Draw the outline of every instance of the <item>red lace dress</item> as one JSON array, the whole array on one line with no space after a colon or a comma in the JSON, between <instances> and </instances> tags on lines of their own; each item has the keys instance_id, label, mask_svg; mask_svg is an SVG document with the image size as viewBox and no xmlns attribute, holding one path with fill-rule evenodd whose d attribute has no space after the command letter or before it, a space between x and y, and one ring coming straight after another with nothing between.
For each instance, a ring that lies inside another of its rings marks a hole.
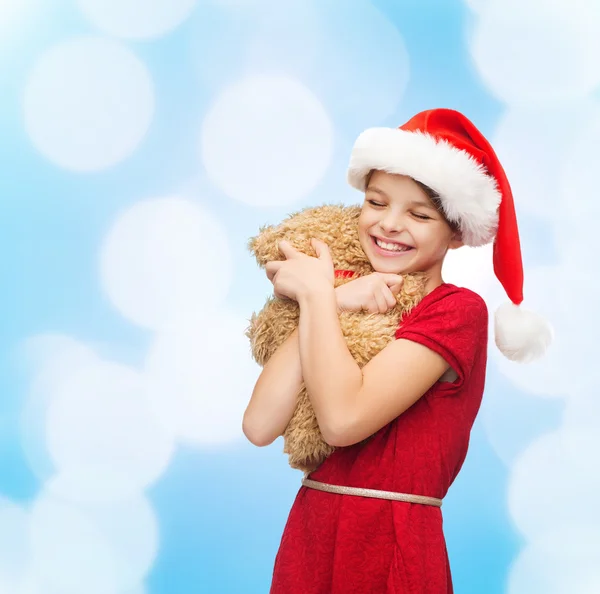
<instances>
[{"instance_id":1,"label":"red lace dress","mask_svg":"<svg viewBox=\"0 0 600 594\"><path fill-rule=\"evenodd\" d=\"M364 444L338 449L309 477L314 480L340 485L401 492L443 498L462 467L467 452L471 429L481 404L486 372L488 317L485 302L473 292L444 283L427 295L407 317L396 332L396 337L421 343L444 357L459 376L455 383L437 383L407 411L379 431ZM443 530L441 509L424 505L328 493L301 486L289 515L275 562L270 594L448 594L454 592Z\"/></svg>"}]
</instances>

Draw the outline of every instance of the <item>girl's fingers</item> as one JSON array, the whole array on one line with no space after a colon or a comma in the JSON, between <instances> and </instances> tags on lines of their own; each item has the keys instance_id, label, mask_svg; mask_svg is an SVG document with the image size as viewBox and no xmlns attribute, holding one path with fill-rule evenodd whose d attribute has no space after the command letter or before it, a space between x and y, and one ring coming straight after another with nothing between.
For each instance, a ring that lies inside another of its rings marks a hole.
<instances>
[{"instance_id":1,"label":"girl's fingers","mask_svg":"<svg viewBox=\"0 0 600 594\"><path fill-rule=\"evenodd\" d=\"M322 241L315 238L311 238L311 243L316 252L317 258L323 261L332 267L334 266L333 261L329 247L326 243Z\"/></svg>"},{"instance_id":2,"label":"girl's fingers","mask_svg":"<svg viewBox=\"0 0 600 594\"><path fill-rule=\"evenodd\" d=\"M374 295L377 305L377 312L381 313L385 313L389 309L386 298L383 291L378 291L376 290Z\"/></svg>"},{"instance_id":3,"label":"girl's fingers","mask_svg":"<svg viewBox=\"0 0 600 594\"><path fill-rule=\"evenodd\" d=\"M285 240L280 240L277 245L280 252L284 255L286 259L289 259L298 256L300 253L293 247L289 241Z\"/></svg>"},{"instance_id":4,"label":"girl's fingers","mask_svg":"<svg viewBox=\"0 0 600 594\"><path fill-rule=\"evenodd\" d=\"M402 288L402 283L400 283L398 284L389 286L389 288L392 294L394 295L398 295L400 292Z\"/></svg>"},{"instance_id":5,"label":"girl's fingers","mask_svg":"<svg viewBox=\"0 0 600 594\"><path fill-rule=\"evenodd\" d=\"M394 291L386 286L387 287L383 287L383 292L386 303L388 307L388 310L393 308L396 307L397 303L396 297Z\"/></svg>"},{"instance_id":6,"label":"girl's fingers","mask_svg":"<svg viewBox=\"0 0 600 594\"><path fill-rule=\"evenodd\" d=\"M281 267L282 263L281 261L270 261L265 265L265 269L267 276L267 278L271 281L272 281L275 275Z\"/></svg>"},{"instance_id":7,"label":"girl's fingers","mask_svg":"<svg viewBox=\"0 0 600 594\"><path fill-rule=\"evenodd\" d=\"M371 294L370 298L366 301L365 305L362 306L361 311L363 311L370 314L373 313L377 313L379 309L376 299L374 294Z\"/></svg>"},{"instance_id":8,"label":"girl's fingers","mask_svg":"<svg viewBox=\"0 0 600 594\"><path fill-rule=\"evenodd\" d=\"M404 280L401 275L394 274L390 274L386 273L387 274L382 274L382 277L387 286L394 292L396 293L400 291Z\"/></svg>"}]
</instances>

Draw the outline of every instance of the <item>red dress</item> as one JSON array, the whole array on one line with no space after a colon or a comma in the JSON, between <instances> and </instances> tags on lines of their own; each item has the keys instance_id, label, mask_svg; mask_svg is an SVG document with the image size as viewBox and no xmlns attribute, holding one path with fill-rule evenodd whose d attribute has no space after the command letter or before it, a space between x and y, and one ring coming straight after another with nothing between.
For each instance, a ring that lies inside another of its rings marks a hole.
<instances>
[{"instance_id":1,"label":"red dress","mask_svg":"<svg viewBox=\"0 0 600 594\"><path fill-rule=\"evenodd\" d=\"M471 429L481 404L485 380L487 353L488 314L485 302L476 293L444 283L426 296L405 319L395 337L419 342L443 356L459 376L454 383L437 383L409 409L370 438L366 443L338 449L311 475L311 479L333 484L399 492L443 498L462 467L468 448ZM426 505L327 493L301 486L289 515L275 562L270 594L449 594L453 592L451 575L443 530L441 509Z\"/></svg>"}]
</instances>

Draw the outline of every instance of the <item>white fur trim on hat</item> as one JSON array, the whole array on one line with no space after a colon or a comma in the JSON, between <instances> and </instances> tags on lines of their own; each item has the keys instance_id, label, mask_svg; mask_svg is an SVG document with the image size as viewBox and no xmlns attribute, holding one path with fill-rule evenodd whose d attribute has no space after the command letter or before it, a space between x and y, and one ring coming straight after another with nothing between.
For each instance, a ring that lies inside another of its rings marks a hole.
<instances>
[{"instance_id":1,"label":"white fur trim on hat","mask_svg":"<svg viewBox=\"0 0 600 594\"><path fill-rule=\"evenodd\" d=\"M482 246L492 241L496 233L498 222L497 210L502 198L496 182L473 157L466 152L455 147L445 140L437 140L429 134L405 131L397 128L372 128L363 132L356 141L351 155L348 173L348 182L357 189L364 192L366 179L371 170L381 170L391 173L406 175L426 185L439 194L446 216L450 222L458 223L465 244L471 246Z\"/></svg>"},{"instance_id":2,"label":"white fur trim on hat","mask_svg":"<svg viewBox=\"0 0 600 594\"><path fill-rule=\"evenodd\" d=\"M534 312L525 310L509 301L495 311L495 342L500 351L510 360L525 363L531 362L542 357L545 353L553 338L553 329L544 319Z\"/></svg>"}]
</instances>

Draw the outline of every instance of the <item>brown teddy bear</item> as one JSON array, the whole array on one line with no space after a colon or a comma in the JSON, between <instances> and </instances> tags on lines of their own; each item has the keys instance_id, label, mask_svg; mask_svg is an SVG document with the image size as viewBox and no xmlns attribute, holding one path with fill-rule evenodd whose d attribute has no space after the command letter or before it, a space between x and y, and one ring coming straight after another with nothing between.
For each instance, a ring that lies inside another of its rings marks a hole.
<instances>
[{"instance_id":1,"label":"brown teddy bear","mask_svg":"<svg viewBox=\"0 0 600 594\"><path fill-rule=\"evenodd\" d=\"M359 242L358 229L359 206L326 205L304 209L289 216L279 225L261 227L259 234L249 240L248 247L262 269L268 261L284 259L278 248L278 242L284 238L299 251L312 256L316 255L310 243L312 237L323 240L329 247L336 272L335 283L336 287L352 280L355 276L366 275L374 272ZM402 289L397 298L397 307L384 314L371 314L363 312L341 312L339 317L342 331L350 352L361 368L392 341L401 319L424 297L425 277L420 273L405 275ZM304 386L299 393L296 409L284 433L284 453L288 453L290 466L309 473L317 468L335 449L323 440L315 414ZM270 297L261 311L252 315L246 335L250 340L253 359L263 367L271 356L296 328L299 320L299 307L295 301Z\"/></svg>"}]
</instances>

